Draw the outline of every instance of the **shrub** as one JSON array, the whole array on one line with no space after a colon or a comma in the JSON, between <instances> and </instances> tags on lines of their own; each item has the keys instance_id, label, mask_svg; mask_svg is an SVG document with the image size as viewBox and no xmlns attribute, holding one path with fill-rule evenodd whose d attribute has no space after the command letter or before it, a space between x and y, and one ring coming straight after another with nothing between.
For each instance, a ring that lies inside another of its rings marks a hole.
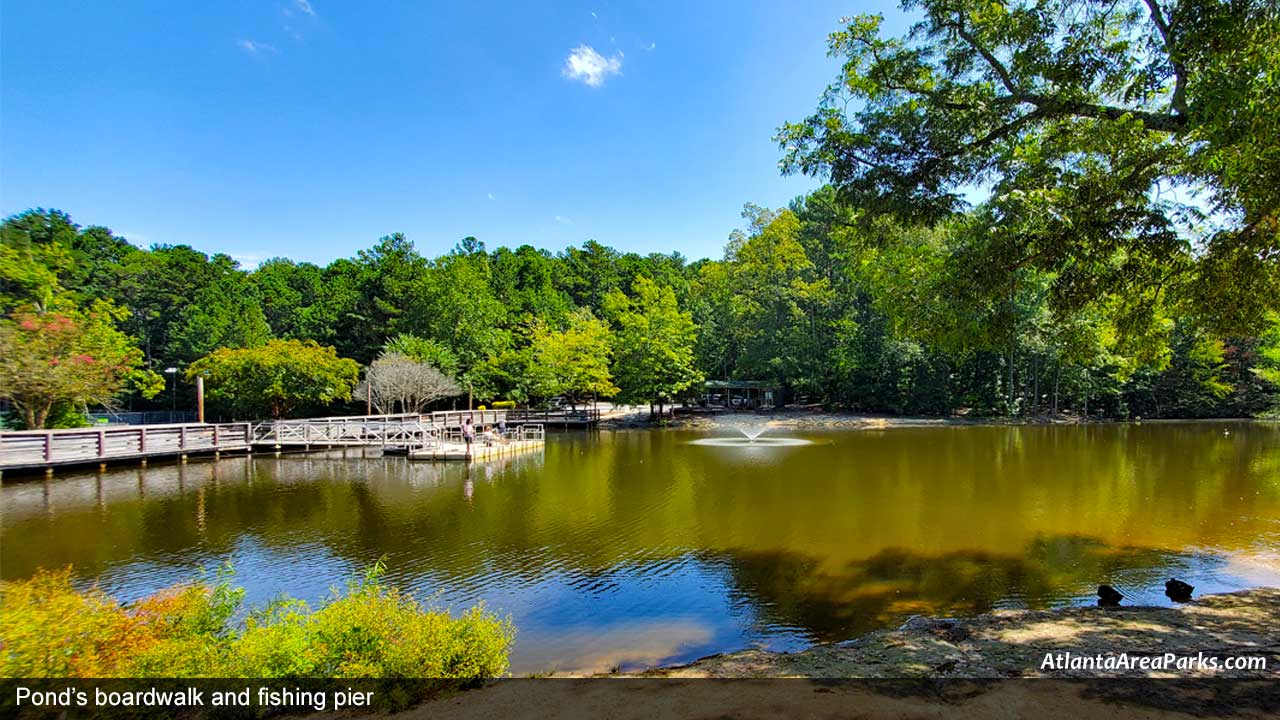
<instances>
[{"instance_id":1,"label":"shrub","mask_svg":"<svg viewBox=\"0 0 1280 720\"><path fill-rule=\"evenodd\" d=\"M514 631L512 624L476 606L458 616L423 605L411 595L381 584L382 565L378 565L313 610L303 601L284 598L249 613L241 626L231 623L242 602L243 590L232 589L225 575L213 587L201 582L178 585L128 605L120 604L95 588L81 593L72 587L70 570L42 571L29 580L9 583L0 588L0 677L256 677L271 678L348 677L480 679L505 674Z\"/></svg>"}]
</instances>

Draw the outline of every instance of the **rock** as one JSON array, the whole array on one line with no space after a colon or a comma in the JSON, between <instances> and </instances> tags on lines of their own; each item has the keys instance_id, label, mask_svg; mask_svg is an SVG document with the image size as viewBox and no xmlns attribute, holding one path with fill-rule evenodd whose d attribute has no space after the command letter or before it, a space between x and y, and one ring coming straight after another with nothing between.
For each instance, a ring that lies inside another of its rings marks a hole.
<instances>
[{"instance_id":1,"label":"rock","mask_svg":"<svg viewBox=\"0 0 1280 720\"><path fill-rule=\"evenodd\" d=\"M930 631L934 636L945 641L953 644L964 641L969 638L971 634L969 630L962 625L958 623L950 621L939 621L934 624Z\"/></svg>"},{"instance_id":2,"label":"rock","mask_svg":"<svg viewBox=\"0 0 1280 720\"><path fill-rule=\"evenodd\" d=\"M932 625L932 619L918 615L912 615L900 626L899 630L904 631L909 631L928 630Z\"/></svg>"},{"instance_id":3,"label":"rock","mask_svg":"<svg viewBox=\"0 0 1280 720\"><path fill-rule=\"evenodd\" d=\"M1165 594L1172 600L1176 602L1185 602L1190 600L1195 587L1176 578L1172 578L1165 583Z\"/></svg>"},{"instance_id":4,"label":"rock","mask_svg":"<svg viewBox=\"0 0 1280 720\"><path fill-rule=\"evenodd\" d=\"M1110 585L1103 584L1098 587L1097 595L1099 596L1098 605L1104 607L1113 607L1118 606L1123 598L1122 594Z\"/></svg>"}]
</instances>

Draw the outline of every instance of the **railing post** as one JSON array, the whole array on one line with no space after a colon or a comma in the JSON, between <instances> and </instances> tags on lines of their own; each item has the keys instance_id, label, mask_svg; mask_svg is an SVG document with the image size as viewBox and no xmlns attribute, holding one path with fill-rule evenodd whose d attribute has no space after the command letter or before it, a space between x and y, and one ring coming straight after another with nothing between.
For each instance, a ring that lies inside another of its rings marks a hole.
<instances>
[{"instance_id":1,"label":"railing post","mask_svg":"<svg viewBox=\"0 0 1280 720\"><path fill-rule=\"evenodd\" d=\"M44 452L45 462L48 463L52 462L52 444L53 432L46 432L44 438Z\"/></svg>"},{"instance_id":2,"label":"railing post","mask_svg":"<svg viewBox=\"0 0 1280 720\"><path fill-rule=\"evenodd\" d=\"M146 450L146 435L147 431L145 426L141 426L139 429L139 452L145 454Z\"/></svg>"},{"instance_id":3,"label":"railing post","mask_svg":"<svg viewBox=\"0 0 1280 720\"><path fill-rule=\"evenodd\" d=\"M105 430L99 429L97 434L98 452L98 457L101 458L105 457Z\"/></svg>"},{"instance_id":4,"label":"railing post","mask_svg":"<svg viewBox=\"0 0 1280 720\"><path fill-rule=\"evenodd\" d=\"M184 425L180 426L179 441L179 449L186 449L186 426Z\"/></svg>"},{"instance_id":5,"label":"railing post","mask_svg":"<svg viewBox=\"0 0 1280 720\"><path fill-rule=\"evenodd\" d=\"M219 427L216 423L212 427L212 443L214 448L217 448L219 445Z\"/></svg>"}]
</instances>

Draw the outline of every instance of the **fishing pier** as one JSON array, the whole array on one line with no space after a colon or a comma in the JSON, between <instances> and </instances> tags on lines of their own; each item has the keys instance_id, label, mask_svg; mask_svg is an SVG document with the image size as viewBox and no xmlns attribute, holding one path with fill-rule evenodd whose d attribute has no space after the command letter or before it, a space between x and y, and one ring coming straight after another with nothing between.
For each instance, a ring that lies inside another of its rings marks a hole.
<instances>
[{"instance_id":1,"label":"fishing pier","mask_svg":"<svg viewBox=\"0 0 1280 720\"><path fill-rule=\"evenodd\" d=\"M150 459L185 459L191 455L214 455L237 453L306 451L343 447L377 448L387 455L402 455L414 460L443 461L480 461L540 450L545 444L544 419L567 427L588 425L599 417L564 411L545 413L510 413L505 410L462 411L277 420L254 423L198 423L109 426L56 430L0 432L0 472L44 470L52 472L55 467L130 461L144 464ZM462 428L469 418L477 436L468 444L463 437ZM500 423L508 426L506 433L498 434L495 429Z\"/></svg>"}]
</instances>

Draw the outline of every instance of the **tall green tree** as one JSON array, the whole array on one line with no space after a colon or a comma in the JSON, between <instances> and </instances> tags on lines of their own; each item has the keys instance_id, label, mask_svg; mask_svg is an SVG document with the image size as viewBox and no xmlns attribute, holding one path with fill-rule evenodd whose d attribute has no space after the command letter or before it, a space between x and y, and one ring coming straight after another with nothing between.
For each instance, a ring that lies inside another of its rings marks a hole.
<instances>
[{"instance_id":1,"label":"tall green tree","mask_svg":"<svg viewBox=\"0 0 1280 720\"><path fill-rule=\"evenodd\" d=\"M830 53L844 61L839 80L827 89L815 115L779 129L784 170L828 177L846 202L872 216L887 213L906 220L932 222L960 210L965 189L986 186L991 194L982 211L990 228L1006 227L1002 241L984 244L985 264L1009 274L1027 266L1052 275L1051 299L1057 309L1071 312L1101 294L1128 297L1123 333L1143 330L1133 319L1168 296L1220 331L1257 333L1267 313L1280 305L1280 83L1280 11L1271 0L1018 0L1000 4L978 0L903 0L903 8L923 18L907 37L886 37L879 16L854 17L829 37ZM1205 191L1204 204L1171 201L1169 188ZM1207 204L1214 222L1202 222Z\"/></svg>"},{"instance_id":2,"label":"tall green tree","mask_svg":"<svg viewBox=\"0 0 1280 720\"><path fill-rule=\"evenodd\" d=\"M656 405L661 416L664 406L675 402L704 378L696 365L694 352L697 330L690 313L679 308L672 288L659 286L643 275L634 282L630 297L617 290L612 291L605 299L606 313L613 318L616 329L613 374L623 401Z\"/></svg>"},{"instance_id":3,"label":"tall green tree","mask_svg":"<svg viewBox=\"0 0 1280 720\"><path fill-rule=\"evenodd\" d=\"M255 347L266 343L272 335L254 286L246 275L237 270L227 272L194 295L194 301L185 308L171 329L166 361L185 364L204 356L216 349L226 347L232 348Z\"/></svg>"},{"instance_id":4,"label":"tall green tree","mask_svg":"<svg viewBox=\"0 0 1280 720\"><path fill-rule=\"evenodd\" d=\"M533 329L531 343L531 359L529 373L539 394L543 397L565 396L574 408L582 400L593 397L613 397L620 389L613 384L610 366L612 355L612 333L607 323L595 317L589 309L583 308L570 314L565 327L558 330L539 322Z\"/></svg>"},{"instance_id":5,"label":"tall green tree","mask_svg":"<svg viewBox=\"0 0 1280 720\"><path fill-rule=\"evenodd\" d=\"M429 364L451 378L456 378L459 370L459 361L456 354L444 343L407 333L402 333L387 341L383 349L385 353L394 353L408 357L418 362Z\"/></svg>"}]
</instances>

